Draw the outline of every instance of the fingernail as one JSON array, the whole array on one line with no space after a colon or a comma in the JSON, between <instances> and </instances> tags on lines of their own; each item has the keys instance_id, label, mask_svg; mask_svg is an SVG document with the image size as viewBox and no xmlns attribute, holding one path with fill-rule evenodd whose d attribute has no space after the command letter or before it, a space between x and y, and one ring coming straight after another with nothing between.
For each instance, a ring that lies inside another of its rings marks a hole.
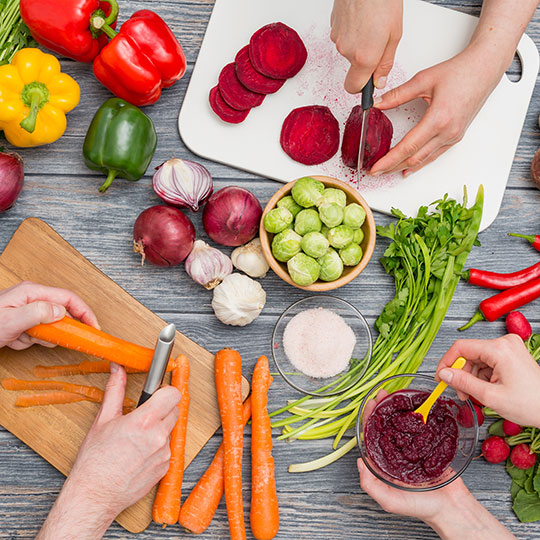
<instances>
[{"instance_id":1,"label":"fingernail","mask_svg":"<svg viewBox=\"0 0 540 540\"><path fill-rule=\"evenodd\" d=\"M402 172L402 176L405 178L409 176L412 172L409 170L405 170L403 171Z\"/></svg>"},{"instance_id":2,"label":"fingernail","mask_svg":"<svg viewBox=\"0 0 540 540\"><path fill-rule=\"evenodd\" d=\"M65 313L65 308L62 307L58 305L53 305L53 316L55 320L62 319Z\"/></svg>"},{"instance_id":3,"label":"fingernail","mask_svg":"<svg viewBox=\"0 0 540 540\"><path fill-rule=\"evenodd\" d=\"M387 81L387 77L385 76L379 78L377 81L376 86L378 89L383 89L385 86Z\"/></svg>"},{"instance_id":4,"label":"fingernail","mask_svg":"<svg viewBox=\"0 0 540 540\"><path fill-rule=\"evenodd\" d=\"M382 102L382 97L378 96L374 98L374 105L376 105Z\"/></svg>"},{"instance_id":5,"label":"fingernail","mask_svg":"<svg viewBox=\"0 0 540 540\"><path fill-rule=\"evenodd\" d=\"M114 362L110 362L110 373L113 374L117 373L119 370L119 365Z\"/></svg>"},{"instance_id":6,"label":"fingernail","mask_svg":"<svg viewBox=\"0 0 540 540\"><path fill-rule=\"evenodd\" d=\"M377 177L381 176L383 173L383 171L377 171L370 174L373 175L371 176Z\"/></svg>"},{"instance_id":7,"label":"fingernail","mask_svg":"<svg viewBox=\"0 0 540 540\"><path fill-rule=\"evenodd\" d=\"M441 370L438 374L441 380L448 384L450 384L453 378L453 374L451 370L447 368Z\"/></svg>"}]
</instances>

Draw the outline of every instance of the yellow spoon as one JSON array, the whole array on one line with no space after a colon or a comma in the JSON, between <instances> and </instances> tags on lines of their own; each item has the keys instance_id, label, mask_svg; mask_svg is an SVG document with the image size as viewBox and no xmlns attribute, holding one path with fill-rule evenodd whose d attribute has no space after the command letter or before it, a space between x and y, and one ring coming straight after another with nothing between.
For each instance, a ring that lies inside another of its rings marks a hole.
<instances>
[{"instance_id":1,"label":"yellow spoon","mask_svg":"<svg viewBox=\"0 0 540 540\"><path fill-rule=\"evenodd\" d=\"M441 381L436 387L430 395L414 412L422 415L424 424L427 422L427 418L431 409L435 402L440 396L446 388L447 386L446 382ZM466 362L465 358L459 357L450 367L456 369L461 369L465 366Z\"/></svg>"}]
</instances>

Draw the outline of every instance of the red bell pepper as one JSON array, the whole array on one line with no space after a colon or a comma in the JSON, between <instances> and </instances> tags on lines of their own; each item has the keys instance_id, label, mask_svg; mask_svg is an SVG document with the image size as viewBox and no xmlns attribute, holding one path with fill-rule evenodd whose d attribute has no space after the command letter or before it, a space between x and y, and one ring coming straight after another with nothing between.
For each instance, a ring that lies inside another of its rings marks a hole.
<instances>
[{"instance_id":1,"label":"red bell pepper","mask_svg":"<svg viewBox=\"0 0 540 540\"><path fill-rule=\"evenodd\" d=\"M116 0L65 0L61 2L57 0L20 0L20 9L22 18L28 27L33 37L38 43L55 52L81 62L92 62L99 52L108 42L107 36L98 28L105 23L109 27L115 28L118 13L118 5Z\"/></svg>"},{"instance_id":2,"label":"red bell pepper","mask_svg":"<svg viewBox=\"0 0 540 540\"><path fill-rule=\"evenodd\" d=\"M93 68L96 78L117 96L137 106L149 105L159 100L162 88L169 87L182 77L186 68L186 60L181 45L165 22L154 12L147 10L141 10L134 13L121 27L118 33L104 25L102 29L111 40L94 60Z\"/></svg>"}]
</instances>

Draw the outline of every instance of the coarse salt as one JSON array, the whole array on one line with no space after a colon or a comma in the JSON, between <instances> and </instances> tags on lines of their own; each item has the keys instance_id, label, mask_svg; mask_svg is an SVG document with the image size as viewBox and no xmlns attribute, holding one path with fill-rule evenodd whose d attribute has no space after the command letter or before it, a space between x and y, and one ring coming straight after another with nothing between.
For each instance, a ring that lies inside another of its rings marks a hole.
<instances>
[{"instance_id":1,"label":"coarse salt","mask_svg":"<svg viewBox=\"0 0 540 540\"><path fill-rule=\"evenodd\" d=\"M334 376L345 370L348 366L356 343L356 338L353 331L341 316L330 310L323 308L316 308L303 311L294 316L287 325L284 332L283 343L285 354L296 369L311 377L318 378L326 378Z\"/></svg>"}]
</instances>

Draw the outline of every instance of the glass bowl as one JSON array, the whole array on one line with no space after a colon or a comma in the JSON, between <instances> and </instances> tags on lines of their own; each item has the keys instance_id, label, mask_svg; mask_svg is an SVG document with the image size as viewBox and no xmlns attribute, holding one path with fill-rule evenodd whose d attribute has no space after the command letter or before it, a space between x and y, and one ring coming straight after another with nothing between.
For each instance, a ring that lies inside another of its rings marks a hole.
<instances>
[{"instance_id":1,"label":"glass bowl","mask_svg":"<svg viewBox=\"0 0 540 540\"><path fill-rule=\"evenodd\" d=\"M440 399L452 400L449 407L453 414L458 427L458 445L456 454L453 460L440 476L431 480L420 483L407 483L391 476L386 472L382 471L369 455L366 448L364 432L367 419L373 410L373 402L369 403L383 386L391 393L401 389L417 390L431 393L438 383L430 376L418 374L403 374L390 377L382 381L370 390L360 406L356 429L358 443L362 459L367 467L378 479L391 486L407 491L430 491L447 485L460 476L470 464L478 441L479 431L477 418L473 404L470 400L462 401L451 387L446 388ZM465 427L457 421L458 409L464 406L468 408L473 422L472 427Z\"/></svg>"},{"instance_id":2,"label":"glass bowl","mask_svg":"<svg viewBox=\"0 0 540 540\"><path fill-rule=\"evenodd\" d=\"M288 307L277 320L272 335L271 349L274 362L279 372L289 385L300 392L313 396L322 397L337 395L352 387L364 374L370 362L372 353L372 335L368 323L358 309L348 302L339 298L327 295L316 295L307 297L297 301ZM286 327L293 317L306 310L323 308L340 315L353 331L356 338L351 360L346 368L335 376L322 378L312 377L301 372L294 366L286 355L283 340Z\"/></svg>"}]
</instances>

